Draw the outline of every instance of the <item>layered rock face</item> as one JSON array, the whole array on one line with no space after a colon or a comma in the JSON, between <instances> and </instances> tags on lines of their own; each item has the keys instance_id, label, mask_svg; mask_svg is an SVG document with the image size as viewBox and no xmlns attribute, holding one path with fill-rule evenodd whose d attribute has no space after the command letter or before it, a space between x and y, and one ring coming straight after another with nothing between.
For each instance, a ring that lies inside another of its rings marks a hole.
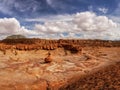
<instances>
[{"instance_id":1,"label":"layered rock face","mask_svg":"<svg viewBox=\"0 0 120 90\"><path fill-rule=\"evenodd\" d=\"M8 39L0 41L0 90L119 90L120 86L120 58L119 60L120 52L120 41L113 41L91 40L55 40L33 39L15 39L13 40ZM50 61L50 63L48 62L45 61Z\"/></svg>"},{"instance_id":2,"label":"layered rock face","mask_svg":"<svg viewBox=\"0 0 120 90\"><path fill-rule=\"evenodd\" d=\"M9 49L13 48L13 45L15 49L20 50L36 50L34 49L38 50L40 49L49 50L53 50L57 48L62 47L66 49L68 49L72 51L79 51L80 49L80 47L120 47L120 41L109 41L105 40L107 41L101 40L61 40L63 39L57 40L52 40L36 39L11 39L13 40L9 39L5 39L5 40L0 41L0 49Z\"/></svg>"}]
</instances>

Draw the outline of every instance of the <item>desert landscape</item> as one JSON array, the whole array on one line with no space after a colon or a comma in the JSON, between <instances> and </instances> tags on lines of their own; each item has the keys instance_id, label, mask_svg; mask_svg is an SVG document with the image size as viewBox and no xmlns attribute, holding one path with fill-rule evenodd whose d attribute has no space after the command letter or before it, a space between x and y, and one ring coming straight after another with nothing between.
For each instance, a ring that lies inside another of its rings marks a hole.
<instances>
[{"instance_id":1,"label":"desert landscape","mask_svg":"<svg viewBox=\"0 0 120 90\"><path fill-rule=\"evenodd\" d=\"M120 90L120 0L0 0L0 90Z\"/></svg>"},{"instance_id":2,"label":"desert landscape","mask_svg":"<svg viewBox=\"0 0 120 90\"><path fill-rule=\"evenodd\" d=\"M120 88L120 41L100 40L93 40L71 39L64 39L54 40L38 39L32 38L30 39L5 39L0 41L0 90L119 90Z\"/></svg>"}]
</instances>

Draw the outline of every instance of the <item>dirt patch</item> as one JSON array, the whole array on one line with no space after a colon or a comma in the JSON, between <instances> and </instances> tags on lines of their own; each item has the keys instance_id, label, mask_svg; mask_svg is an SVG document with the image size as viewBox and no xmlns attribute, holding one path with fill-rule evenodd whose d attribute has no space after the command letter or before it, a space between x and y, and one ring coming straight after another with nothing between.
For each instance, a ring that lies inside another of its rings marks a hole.
<instances>
[{"instance_id":1,"label":"dirt patch","mask_svg":"<svg viewBox=\"0 0 120 90\"><path fill-rule=\"evenodd\" d=\"M120 61L119 57L120 55L120 51L119 42L105 41L76 40L45 40L35 39L33 43L29 45L24 43L18 43L18 41L13 41L11 45L9 40L8 39L7 43L1 42L0 45L0 90L52 90L100 90L119 90L120 78L119 79L120 71L120 66ZM50 53L51 57L51 59L50 63L45 63L45 58L48 57L48 53ZM24 42L28 42L29 40L28 41L24 41Z\"/></svg>"}]
</instances>

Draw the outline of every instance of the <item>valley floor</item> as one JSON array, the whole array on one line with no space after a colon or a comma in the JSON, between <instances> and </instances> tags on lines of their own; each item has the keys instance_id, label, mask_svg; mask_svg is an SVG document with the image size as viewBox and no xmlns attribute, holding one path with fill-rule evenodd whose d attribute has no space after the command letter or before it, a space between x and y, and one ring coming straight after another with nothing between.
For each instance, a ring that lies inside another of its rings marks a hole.
<instances>
[{"instance_id":1,"label":"valley floor","mask_svg":"<svg viewBox=\"0 0 120 90\"><path fill-rule=\"evenodd\" d=\"M96 47L98 48L92 47L84 47L79 53L73 54L68 50L64 50L63 48L58 48L54 50L38 50L24 51L14 50L16 51L7 50L5 54L3 51L0 51L0 90L50 90L59 90L57 89L64 90L119 90L120 86L120 47ZM52 57L52 62L50 63L45 63L44 60L48 53L49 52L50 52Z\"/></svg>"}]
</instances>

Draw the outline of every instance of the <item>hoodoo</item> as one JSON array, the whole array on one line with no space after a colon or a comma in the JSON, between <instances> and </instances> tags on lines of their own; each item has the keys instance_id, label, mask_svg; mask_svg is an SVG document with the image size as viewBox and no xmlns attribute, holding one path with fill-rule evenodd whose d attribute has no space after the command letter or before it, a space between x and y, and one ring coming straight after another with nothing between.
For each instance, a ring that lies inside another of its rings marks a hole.
<instances>
[{"instance_id":1,"label":"hoodoo","mask_svg":"<svg viewBox=\"0 0 120 90\"><path fill-rule=\"evenodd\" d=\"M46 62L44 63L48 63L52 62L51 53L48 53L48 55L45 59L44 61Z\"/></svg>"}]
</instances>

